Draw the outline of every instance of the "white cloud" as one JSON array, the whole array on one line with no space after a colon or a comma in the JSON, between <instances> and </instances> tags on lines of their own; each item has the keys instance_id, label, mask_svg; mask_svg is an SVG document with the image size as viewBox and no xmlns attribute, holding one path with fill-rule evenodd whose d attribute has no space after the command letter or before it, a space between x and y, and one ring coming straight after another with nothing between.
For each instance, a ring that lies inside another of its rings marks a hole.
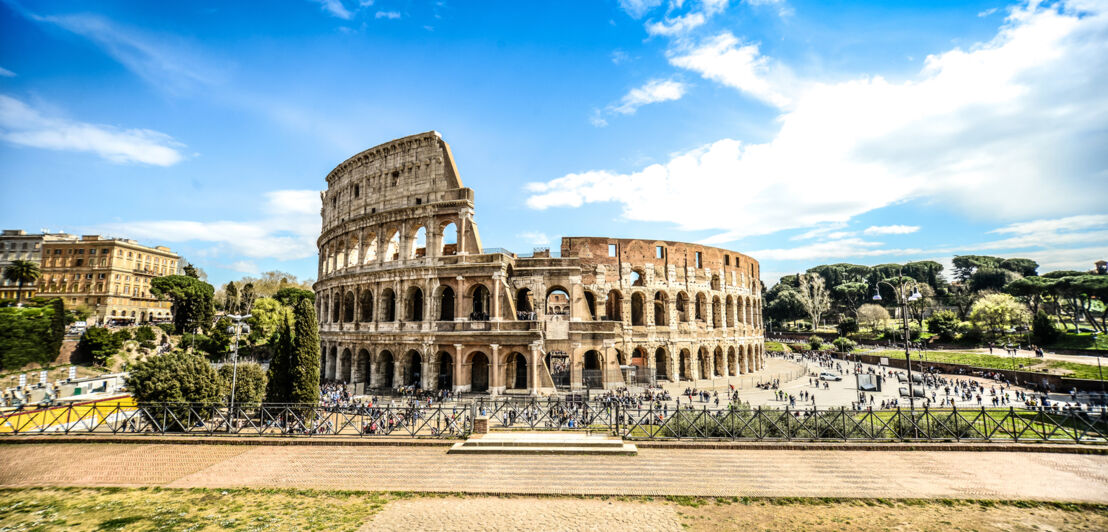
<instances>
[{"instance_id":1,"label":"white cloud","mask_svg":"<svg viewBox=\"0 0 1108 532\"><path fill-rule=\"evenodd\" d=\"M340 0L313 0L320 5L323 10L335 17L345 20L350 20L353 15L343 4Z\"/></svg>"},{"instance_id":2,"label":"white cloud","mask_svg":"<svg viewBox=\"0 0 1108 532\"><path fill-rule=\"evenodd\" d=\"M847 257L866 257L888 255L899 255L921 253L919 249L894 249L882 248L882 242L867 241L857 238L843 238L845 239L823 241L797 247L759 250L749 252L749 255L760 260L806 260Z\"/></svg>"},{"instance_id":3,"label":"white cloud","mask_svg":"<svg viewBox=\"0 0 1108 532\"><path fill-rule=\"evenodd\" d=\"M656 36L672 36L684 34L691 30L703 25L707 20L704 14L697 12L693 12L685 15L673 18L666 18L661 21L648 23L644 26L648 34Z\"/></svg>"},{"instance_id":4,"label":"white cloud","mask_svg":"<svg viewBox=\"0 0 1108 532\"><path fill-rule=\"evenodd\" d=\"M375 15L375 19L383 19L381 18L392 20L398 19L402 16L399 12L393 11L378 11Z\"/></svg>"},{"instance_id":5,"label":"white cloud","mask_svg":"<svg viewBox=\"0 0 1108 532\"><path fill-rule=\"evenodd\" d=\"M203 222L183 220L152 220L102 224L88 229L103 234L117 234L139 239L158 242L209 242L218 244L220 249L255 259L266 258L281 260L299 259L315 255L317 251L315 242L320 232L320 220L319 211L321 207L318 191L306 190L280 190L266 193L265 212L270 216L252 221L219 221Z\"/></svg>"},{"instance_id":6,"label":"white cloud","mask_svg":"<svg viewBox=\"0 0 1108 532\"><path fill-rule=\"evenodd\" d=\"M1066 3L1016 7L992 41L927 57L926 65L913 79L896 82L875 76L843 81L794 83L774 72L754 48L745 51L729 33L710 41L707 52L689 51L672 59L723 83L783 104L779 131L771 140L757 145L726 138L674 155L669 161L626 173L593 169L526 186L530 208L571 207L600 202L621 203L624 219L670 222L685 230L719 230L705 242L723 243L747 236L849 221L853 216L909 200L928 200L930 207L964 211L972 217L1006 221L1102 210L1108 187L1108 101L1108 17L1103 6L1082 5L1081 13Z\"/></svg>"},{"instance_id":7,"label":"white cloud","mask_svg":"<svg viewBox=\"0 0 1108 532\"><path fill-rule=\"evenodd\" d=\"M0 138L12 143L37 148L66 151L92 152L107 160L118 163L139 163L160 166L172 166L185 158L177 149L185 146L166 134L146 129L120 129L112 126L87 123L56 117L48 117L21 101L5 95L0 95Z\"/></svg>"},{"instance_id":8,"label":"white cloud","mask_svg":"<svg viewBox=\"0 0 1108 532\"><path fill-rule=\"evenodd\" d=\"M15 77L16 75L15 73L5 68L1 67L0 68L0 77Z\"/></svg>"},{"instance_id":9,"label":"white cloud","mask_svg":"<svg viewBox=\"0 0 1108 532\"><path fill-rule=\"evenodd\" d=\"M621 114L634 114L640 106L679 99L686 93L686 86L680 81L655 79L649 81L641 87L633 89L621 99L620 104L610 108L615 112Z\"/></svg>"},{"instance_id":10,"label":"white cloud","mask_svg":"<svg viewBox=\"0 0 1108 532\"><path fill-rule=\"evenodd\" d=\"M241 273L254 274L260 272L260 270L256 263L251 261L236 261L227 266L230 269Z\"/></svg>"},{"instance_id":11,"label":"white cloud","mask_svg":"<svg viewBox=\"0 0 1108 532\"><path fill-rule=\"evenodd\" d=\"M761 55L757 44L743 44L731 32L724 32L696 46L679 48L670 52L669 61L672 65L699 73L705 78L739 90L776 107L786 107L792 99L786 92L793 90L784 80L790 76L786 70L773 64L769 59Z\"/></svg>"},{"instance_id":12,"label":"white cloud","mask_svg":"<svg viewBox=\"0 0 1108 532\"><path fill-rule=\"evenodd\" d=\"M902 234L908 234L916 232L921 228L919 226L897 225L890 225L886 226L870 226L862 232L867 235L879 235Z\"/></svg>"},{"instance_id":13,"label":"white cloud","mask_svg":"<svg viewBox=\"0 0 1108 532\"><path fill-rule=\"evenodd\" d=\"M619 6L633 18L637 19L642 17L648 12L662 4L661 0L619 0Z\"/></svg>"},{"instance_id":14,"label":"white cloud","mask_svg":"<svg viewBox=\"0 0 1108 532\"><path fill-rule=\"evenodd\" d=\"M982 18L987 17L997 12L998 8L994 7L982 11L977 14L978 17Z\"/></svg>"},{"instance_id":15,"label":"white cloud","mask_svg":"<svg viewBox=\"0 0 1108 532\"><path fill-rule=\"evenodd\" d=\"M612 63L618 65L627 61L631 58L625 51L617 49L612 52L610 56Z\"/></svg>"},{"instance_id":16,"label":"white cloud","mask_svg":"<svg viewBox=\"0 0 1108 532\"><path fill-rule=\"evenodd\" d=\"M826 235L834 231L845 228L848 224L840 222L841 223L836 223L826 224L794 236L789 239L791 240L802 240L809 239Z\"/></svg>"},{"instance_id":17,"label":"white cloud","mask_svg":"<svg viewBox=\"0 0 1108 532\"><path fill-rule=\"evenodd\" d=\"M550 244L550 238L545 233L528 231L517 234L516 237L524 240L533 245L541 246Z\"/></svg>"},{"instance_id":18,"label":"white cloud","mask_svg":"<svg viewBox=\"0 0 1108 532\"><path fill-rule=\"evenodd\" d=\"M1098 214L1096 215L1083 215L1073 216L1056 219L1046 219L1015 223L990 231L992 233L1005 233L1025 235L1043 235L1047 234L1051 235L1064 231L1075 231L1108 227L1108 214Z\"/></svg>"}]
</instances>

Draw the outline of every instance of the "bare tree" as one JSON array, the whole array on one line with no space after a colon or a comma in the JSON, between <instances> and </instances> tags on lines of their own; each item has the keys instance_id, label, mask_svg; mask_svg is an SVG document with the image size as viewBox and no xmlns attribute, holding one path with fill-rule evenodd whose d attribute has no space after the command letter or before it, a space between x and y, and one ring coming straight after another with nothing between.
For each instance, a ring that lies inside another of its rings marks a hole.
<instances>
[{"instance_id":1,"label":"bare tree","mask_svg":"<svg viewBox=\"0 0 1108 532\"><path fill-rule=\"evenodd\" d=\"M800 274L798 277L800 287L798 291L800 300L811 321L812 330L816 329L822 316L830 307L830 294L825 285L824 279L819 274Z\"/></svg>"}]
</instances>

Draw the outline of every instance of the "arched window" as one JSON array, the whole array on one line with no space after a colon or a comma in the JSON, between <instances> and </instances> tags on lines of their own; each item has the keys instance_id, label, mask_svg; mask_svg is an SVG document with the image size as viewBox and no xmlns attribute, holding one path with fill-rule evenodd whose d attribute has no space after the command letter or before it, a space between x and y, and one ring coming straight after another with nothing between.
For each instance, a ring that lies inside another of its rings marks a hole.
<instances>
[{"instance_id":1,"label":"arched window","mask_svg":"<svg viewBox=\"0 0 1108 532\"><path fill-rule=\"evenodd\" d=\"M377 240L377 234L369 231L363 238L363 246L364 250L362 260L362 264L368 264L377 261L377 251L378 247Z\"/></svg>"},{"instance_id":2,"label":"arched window","mask_svg":"<svg viewBox=\"0 0 1108 532\"><path fill-rule=\"evenodd\" d=\"M391 234L387 243L384 256L382 261L393 261L399 259L400 244L399 237L399 231L394 229Z\"/></svg>"},{"instance_id":3,"label":"arched window","mask_svg":"<svg viewBox=\"0 0 1108 532\"><path fill-rule=\"evenodd\" d=\"M423 311L424 303L422 290L417 287L410 287L407 292L406 297L406 308L405 317L406 321L422 321L424 313Z\"/></svg>"},{"instance_id":4,"label":"arched window","mask_svg":"<svg viewBox=\"0 0 1108 532\"><path fill-rule=\"evenodd\" d=\"M571 314L569 313L570 299L568 293L565 289L559 287L550 290L547 295L546 300L546 307L545 311L547 316L563 316L567 317Z\"/></svg>"},{"instance_id":5,"label":"arched window","mask_svg":"<svg viewBox=\"0 0 1108 532\"><path fill-rule=\"evenodd\" d=\"M516 310L517 314L516 318L519 320L536 320L533 303L533 295L531 290L525 287L518 290L516 294Z\"/></svg>"},{"instance_id":6,"label":"arched window","mask_svg":"<svg viewBox=\"0 0 1108 532\"><path fill-rule=\"evenodd\" d=\"M695 319L698 321L706 321L707 305L706 296L702 293L698 293L696 297L695 314Z\"/></svg>"},{"instance_id":7,"label":"arched window","mask_svg":"<svg viewBox=\"0 0 1108 532\"><path fill-rule=\"evenodd\" d=\"M439 301L439 319L442 321L453 321L455 316L455 294L452 288L448 286L444 286L440 294Z\"/></svg>"},{"instance_id":8,"label":"arched window","mask_svg":"<svg viewBox=\"0 0 1108 532\"><path fill-rule=\"evenodd\" d=\"M605 307L607 320L616 321L622 321L622 315L621 311L622 307L622 294L617 290L610 290Z\"/></svg>"},{"instance_id":9,"label":"arched window","mask_svg":"<svg viewBox=\"0 0 1108 532\"><path fill-rule=\"evenodd\" d=\"M729 295L726 299L726 309L725 316L726 326L730 328L734 327L735 308L734 299Z\"/></svg>"},{"instance_id":10,"label":"arched window","mask_svg":"<svg viewBox=\"0 0 1108 532\"><path fill-rule=\"evenodd\" d=\"M420 258L426 256L427 252L427 232L425 227L421 226L415 232L411 242L411 250L408 256L410 258Z\"/></svg>"},{"instance_id":11,"label":"arched window","mask_svg":"<svg viewBox=\"0 0 1108 532\"><path fill-rule=\"evenodd\" d=\"M666 297L664 292L659 291L655 293L654 300L654 323L658 326L663 326L667 325Z\"/></svg>"},{"instance_id":12,"label":"arched window","mask_svg":"<svg viewBox=\"0 0 1108 532\"><path fill-rule=\"evenodd\" d=\"M361 292L360 303L360 321L367 322L373 321L373 291L365 290Z\"/></svg>"},{"instance_id":13,"label":"arched window","mask_svg":"<svg viewBox=\"0 0 1108 532\"><path fill-rule=\"evenodd\" d=\"M395 313L395 292L390 288L386 288L382 291L381 300L381 321L386 322L390 322L395 321L396 314Z\"/></svg>"},{"instance_id":14,"label":"arched window","mask_svg":"<svg viewBox=\"0 0 1108 532\"><path fill-rule=\"evenodd\" d=\"M596 295L589 291L585 291L584 296L588 312L588 316L589 320L596 320Z\"/></svg>"},{"instance_id":15,"label":"arched window","mask_svg":"<svg viewBox=\"0 0 1108 532\"><path fill-rule=\"evenodd\" d=\"M481 284L477 284L473 289L471 297L472 301L472 309L470 319L477 321L486 321L490 318L491 298L488 288Z\"/></svg>"},{"instance_id":16,"label":"arched window","mask_svg":"<svg viewBox=\"0 0 1108 532\"><path fill-rule=\"evenodd\" d=\"M641 270L632 270L631 275L631 286L644 286L645 281L644 276Z\"/></svg>"},{"instance_id":17,"label":"arched window","mask_svg":"<svg viewBox=\"0 0 1108 532\"><path fill-rule=\"evenodd\" d=\"M720 300L718 296L714 296L712 302L713 322L713 326L717 328L722 328L722 306Z\"/></svg>"},{"instance_id":18,"label":"arched window","mask_svg":"<svg viewBox=\"0 0 1108 532\"><path fill-rule=\"evenodd\" d=\"M640 326L644 325L644 295L640 292L635 292L632 294L631 309L631 324L634 326Z\"/></svg>"},{"instance_id":19,"label":"arched window","mask_svg":"<svg viewBox=\"0 0 1108 532\"><path fill-rule=\"evenodd\" d=\"M713 274L711 281L711 286L712 290L720 290L720 276L717 274Z\"/></svg>"},{"instance_id":20,"label":"arched window","mask_svg":"<svg viewBox=\"0 0 1108 532\"><path fill-rule=\"evenodd\" d=\"M655 363L654 365L656 378L664 379L668 378L668 359L664 348L660 347L656 349L655 356Z\"/></svg>"},{"instance_id":21,"label":"arched window","mask_svg":"<svg viewBox=\"0 0 1108 532\"><path fill-rule=\"evenodd\" d=\"M677 320L680 322L689 322L691 315L689 312L689 297L683 292L678 292L675 303L675 308L677 315Z\"/></svg>"},{"instance_id":22,"label":"arched window","mask_svg":"<svg viewBox=\"0 0 1108 532\"><path fill-rule=\"evenodd\" d=\"M333 302L331 312L331 319L332 323L337 323L341 315L341 296L337 295L333 298Z\"/></svg>"},{"instance_id":23,"label":"arched window","mask_svg":"<svg viewBox=\"0 0 1108 532\"><path fill-rule=\"evenodd\" d=\"M343 299L343 323L349 323L354 321L354 313L355 297L353 291L347 291Z\"/></svg>"},{"instance_id":24,"label":"arched window","mask_svg":"<svg viewBox=\"0 0 1108 532\"><path fill-rule=\"evenodd\" d=\"M453 222L449 222L442 226L441 225L440 233L442 236L442 242L441 255L456 255L458 250L457 227Z\"/></svg>"}]
</instances>

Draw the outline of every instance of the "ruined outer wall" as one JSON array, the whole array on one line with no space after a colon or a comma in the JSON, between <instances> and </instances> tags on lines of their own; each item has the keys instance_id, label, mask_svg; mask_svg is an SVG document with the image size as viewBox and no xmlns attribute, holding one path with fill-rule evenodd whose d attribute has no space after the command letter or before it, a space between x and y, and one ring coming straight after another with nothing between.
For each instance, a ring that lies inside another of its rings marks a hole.
<instances>
[{"instance_id":1,"label":"ruined outer wall","mask_svg":"<svg viewBox=\"0 0 1108 532\"><path fill-rule=\"evenodd\" d=\"M623 239L600 237L563 237L561 247L561 257L577 257L583 272L583 283L595 282L596 265L604 265L606 271L620 272L622 264L629 264L635 269L652 265L656 270L655 276L663 276L670 266L674 267L676 278L672 281L683 282L690 268L701 274L721 273L725 284L756 290L761 287L754 287L752 282L760 278L759 262L748 256L731 250L681 242L639 239ZM614 255L610 253L611 245L615 246ZM700 265L696 264L698 252L700 256ZM692 283L697 279L687 279Z\"/></svg>"}]
</instances>

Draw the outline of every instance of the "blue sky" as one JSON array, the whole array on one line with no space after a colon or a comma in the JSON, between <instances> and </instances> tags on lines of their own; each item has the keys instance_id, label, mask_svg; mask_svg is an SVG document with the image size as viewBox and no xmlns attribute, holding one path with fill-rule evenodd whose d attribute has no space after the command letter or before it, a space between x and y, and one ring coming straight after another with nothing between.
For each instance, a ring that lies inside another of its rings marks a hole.
<instances>
[{"instance_id":1,"label":"blue sky","mask_svg":"<svg viewBox=\"0 0 1108 532\"><path fill-rule=\"evenodd\" d=\"M176 249L220 283L273 268L314 278L319 195L326 173L351 154L393 138L435 129L451 144L465 184L477 192L477 218L484 244L526 253L534 246L557 246L561 235L603 235L703 242L748 253L761 261L764 281L826 262L886 263L976 253L1031 257L1048 269L1086 268L1108 254L1108 11L1105 1L1033 2L861 2L616 0L607 2L297 1L259 3L197 2L1 2L0 9L0 177L5 195L0 227L109 234Z\"/></svg>"}]
</instances>

